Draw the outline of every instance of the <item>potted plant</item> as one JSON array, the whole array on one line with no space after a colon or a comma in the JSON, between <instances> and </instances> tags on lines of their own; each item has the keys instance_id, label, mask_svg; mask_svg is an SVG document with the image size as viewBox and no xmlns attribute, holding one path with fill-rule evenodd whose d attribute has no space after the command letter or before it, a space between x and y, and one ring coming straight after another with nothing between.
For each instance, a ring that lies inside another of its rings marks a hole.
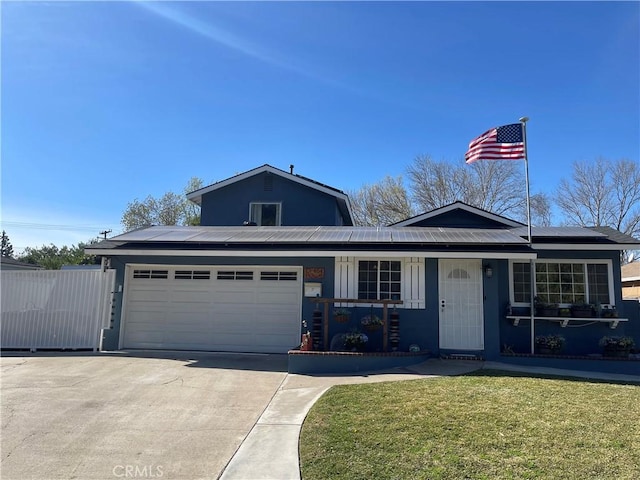
<instances>
[{"instance_id":1,"label":"potted plant","mask_svg":"<svg viewBox=\"0 0 640 480\"><path fill-rule=\"evenodd\" d=\"M345 308L338 308L334 309L333 314L335 320L340 323L345 323L349 321L351 313L349 309Z\"/></svg>"},{"instance_id":2,"label":"potted plant","mask_svg":"<svg viewBox=\"0 0 640 480\"><path fill-rule=\"evenodd\" d=\"M584 318L590 318L594 316L595 310L593 305L584 303L576 303L571 306L571 313L573 317Z\"/></svg>"},{"instance_id":3,"label":"potted plant","mask_svg":"<svg viewBox=\"0 0 640 480\"><path fill-rule=\"evenodd\" d=\"M617 318L618 314L615 306L608 306L606 307L602 307L600 313L602 318Z\"/></svg>"},{"instance_id":4,"label":"potted plant","mask_svg":"<svg viewBox=\"0 0 640 480\"><path fill-rule=\"evenodd\" d=\"M620 357L627 358L631 350L635 345L633 338L629 336L605 336L600 339L599 344L603 349L605 357Z\"/></svg>"},{"instance_id":5,"label":"potted plant","mask_svg":"<svg viewBox=\"0 0 640 480\"><path fill-rule=\"evenodd\" d=\"M536 315L542 317L557 317L559 314L559 308L558 304L547 303L543 301L540 297L534 297L534 303Z\"/></svg>"},{"instance_id":6,"label":"potted plant","mask_svg":"<svg viewBox=\"0 0 640 480\"><path fill-rule=\"evenodd\" d=\"M355 329L345 334L344 335L344 346L347 351L363 351L368 341L368 337L366 334Z\"/></svg>"},{"instance_id":7,"label":"potted plant","mask_svg":"<svg viewBox=\"0 0 640 480\"><path fill-rule=\"evenodd\" d=\"M313 340L310 332L307 328L307 323L304 319L302 323L303 329L302 337L301 341L300 350L305 351L311 351L313 348Z\"/></svg>"},{"instance_id":8,"label":"potted plant","mask_svg":"<svg viewBox=\"0 0 640 480\"><path fill-rule=\"evenodd\" d=\"M559 316L562 317L571 317L571 309L569 308L559 308Z\"/></svg>"},{"instance_id":9,"label":"potted plant","mask_svg":"<svg viewBox=\"0 0 640 480\"><path fill-rule=\"evenodd\" d=\"M556 354L560 352L564 346L566 341L564 337L560 335L556 334L550 334L548 335L542 335L536 336L535 340L535 344L538 349L538 353L543 354Z\"/></svg>"},{"instance_id":10,"label":"potted plant","mask_svg":"<svg viewBox=\"0 0 640 480\"><path fill-rule=\"evenodd\" d=\"M382 319L374 314L371 314L366 316L361 319L361 324L366 330L371 331L375 331L382 327L383 323Z\"/></svg>"}]
</instances>

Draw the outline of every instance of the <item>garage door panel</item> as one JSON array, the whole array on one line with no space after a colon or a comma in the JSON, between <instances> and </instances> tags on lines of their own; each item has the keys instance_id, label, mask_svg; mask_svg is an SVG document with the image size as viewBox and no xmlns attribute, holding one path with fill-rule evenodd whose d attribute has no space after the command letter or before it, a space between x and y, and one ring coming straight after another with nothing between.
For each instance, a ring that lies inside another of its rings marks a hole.
<instances>
[{"instance_id":1,"label":"garage door panel","mask_svg":"<svg viewBox=\"0 0 640 480\"><path fill-rule=\"evenodd\" d=\"M157 278L133 278L131 268L127 280L127 297L123 322L123 348L150 348L278 353L282 353L299 343L301 310L302 283L299 269L269 267L269 281L261 280L261 267L225 267L224 276L217 276L215 267L209 267L210 274L204 279L187 278L191 267L147 265L135 268L141 271L161 272ZM193 268L202 271L203 267Z\"/></svg>"},{"instance_id":2,"label":"garage door panel","mask_svg":"<svg viewBox=\"0 0 640 480\"><path fill-rule=\"evenodd\" d=\"M167 296L169 292L165 289L151 288L137 288L132 292L133 296L132 301L135 303L142 303L149 302L160 303L164 303L168 300Z\"/></svg>"},{"instance_id":3,"label":"garage door panel","mask_svg":"<svg viewBox=\"0 0 640 480\"><path fill-rule=\"evenodd\" d=\"M207 304L211 303L211 291L173 291L169 293L171 301L175 303L202 303Z\"/></svg>"}]
</instances>

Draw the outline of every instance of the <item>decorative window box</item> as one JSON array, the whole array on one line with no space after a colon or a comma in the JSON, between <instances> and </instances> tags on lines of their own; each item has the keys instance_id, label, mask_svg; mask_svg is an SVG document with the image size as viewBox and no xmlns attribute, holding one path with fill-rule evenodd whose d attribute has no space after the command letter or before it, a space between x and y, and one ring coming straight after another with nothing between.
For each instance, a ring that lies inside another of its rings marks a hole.
<instances>
[{"instance_id":1,"label":"decorative window box","mask_svg":"<svg viewBox=\"0 0 640 480\"><path fill-rule=\"evenodd\" d=\"M533 320L544 320L559 323L562 328L566 327L571 322L600 322L609 323L610 328L613 329L617 328L619 322L627 322L628 318L607 318L585 317L557 317L535 316ZM514 326L517 326L521 320L530 320L530 315L507 315L506 318L511 321Z\"/></svg>"}]
</instances>

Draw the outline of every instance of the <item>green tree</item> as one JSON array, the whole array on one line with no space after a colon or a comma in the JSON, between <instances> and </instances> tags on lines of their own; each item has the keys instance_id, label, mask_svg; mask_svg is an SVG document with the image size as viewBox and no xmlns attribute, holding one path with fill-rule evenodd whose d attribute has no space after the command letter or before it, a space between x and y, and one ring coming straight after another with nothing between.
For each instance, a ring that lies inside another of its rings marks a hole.
<instances>
[{"instance_id":1,"label":"green tree","mask_svg":"<svg viewBox=\"0 0 640 480\"><path fill-rule=\"evenodd\" d=\"M122 216L121 223L126 231L156 225L199 225L200 219L200 207L186 199L186 193L202 188L204 182L196 177L192 177L185 188L183 194L168 192L158 198L149 195L143 200L135 199L129 202Z\"/></svg>"},{"instance_id":2,"label":"green tree","mask_svg":"<svg viewBox=\"0 0 640 480\"><path fill-rule=\"evenodd\" d=\"M77 245L58 247L52 244L43 246L38 248L27 247L18 259L24 262L42 266L46 269L53 270L58 270L64 265L89 265L99 263L99 259L95 256L84 254L85 247L96 242L96 239L87 243L81 242Z\"/></svg>"},{"instance_id":3,"label":"green tree","mask_svg":"<svg viewBox=\"0 0 640 480\"><path fill-rule=\"evenodd\" d=\"M13 247L10 241L8 236L4 230L2 230L1 241L0 252L2 257L8 257L13 258L14 254Z\"/></svg>"}]
</instances>

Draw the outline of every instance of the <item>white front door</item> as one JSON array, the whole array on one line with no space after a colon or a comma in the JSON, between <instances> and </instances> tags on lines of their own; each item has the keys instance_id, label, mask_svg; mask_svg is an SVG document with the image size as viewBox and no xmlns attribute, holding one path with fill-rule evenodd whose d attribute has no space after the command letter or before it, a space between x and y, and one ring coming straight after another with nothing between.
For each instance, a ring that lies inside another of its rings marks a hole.
<instances>
[{"instance_id":1,"label":"white front door","mask_svg":"<svg viewBox=\"0 0 640 480\"><path fill-rule=\"evenodd\" d=\"M443 349L472 350L482 350L484 346L482 274L482 265L481 260L466 260L440 259L439 264L439 346Z\"/></svg>"}]
</instances>

